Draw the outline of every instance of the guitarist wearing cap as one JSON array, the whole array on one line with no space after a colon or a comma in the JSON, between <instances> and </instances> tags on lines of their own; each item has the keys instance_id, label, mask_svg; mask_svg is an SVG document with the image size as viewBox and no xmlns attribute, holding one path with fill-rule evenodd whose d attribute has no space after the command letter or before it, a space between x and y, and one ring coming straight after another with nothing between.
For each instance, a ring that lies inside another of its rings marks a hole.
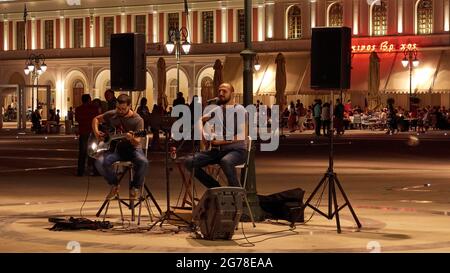
<instances>
[{"instance_id":1,"label":"guitarist wearing cap","mask_svg":"<svg viewBox=\"0 0 450 273\"><path fill-rule=\"evenodd\" d=\"M136 199L144 183L144 179L148 169L148 161L142 149L141 138L136 136L131 132L144 129L144 121L137 113L131 110L131 98L125 94L121 94L117 99L116 109L107 112L94 118L92 122L93 132L99 142L105 138L105 134L98 129L100 123L104 123L108 126L115 129L117 133L126 133L126 137L118 143L115 151L110 151L99 157L96 162L96 166L98 170L107 181L111 188L108 198L113 198L119 193L119 183L118 178L112 167L113 163L119 161L131 161L134 166L134 176L129 186L130 199Z\"/></svg>"}]
</instances>

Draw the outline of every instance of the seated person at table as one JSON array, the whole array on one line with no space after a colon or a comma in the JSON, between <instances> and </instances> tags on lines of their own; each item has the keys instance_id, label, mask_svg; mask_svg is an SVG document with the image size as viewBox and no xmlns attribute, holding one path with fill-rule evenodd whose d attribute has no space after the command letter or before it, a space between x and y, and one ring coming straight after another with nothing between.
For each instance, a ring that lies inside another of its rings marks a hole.
<instances>
[{"instance_id":1,"label":"seated person at table","mask_svg":"<svg viewBox=\"0 0 450 273\"><path fill-rule=\"evenodd\" d=\"M228 83L222 83L219 88L219 101L217 107L222 107L225 120L234 120L234 135L232 136L232 140L225 140L231 138L231 136L226 138L223 140L212 140L211 145L211 150L198 153L185 159L185 167L191 171L194 169L195 177L208 188L218 187L222 186L217 181L203 170L202 167L215 164L219 164L224 173L227 178L229 186L241 187L237 178L235 166L243 164L245 162L246 154L246 144L245 140L239 140L238 135L243 132L246 132L245 122L241 124L237 124L237 121L235 120L233 111L224 111L225 108L233 108L239 117L240 114L246 115L246 110L242 105L234 103L234 89L232 85ZM202 118L202 122L206 122L213 117L206 115ZM226 132L226 128L222 129ZM226 126L226 121L223 122Z\"/></svg>"},{"instance_id":2,"label":"seated person at table","mask_svg":"<svg viewBox=\"0 0 450 273\"><path fill-rule=\"evenodd\" d=\"M107 152L95 162L96 167L99 172L107 181L111 188L108 198L112 198L117 195L119 189L118 178L112 167L113 163L119 161L131 161L134 166L134 176L132 181L130 181L130 199L135 199L144 184L144 179L148 169L148 161L142 149L141 141L141 137L135 137L132 132L144 129L144 121L137 113L131 110L131 98L125 94L121 94L117 99L116 109L108 111L94 118L92 122L92 126L93 132L98 140L102 140L105 134L98 129L100 123L106 123L107 127L115 128L116 133L127 133L125 140L118 144L116 150Z\"/></svg>"}]
</instances>

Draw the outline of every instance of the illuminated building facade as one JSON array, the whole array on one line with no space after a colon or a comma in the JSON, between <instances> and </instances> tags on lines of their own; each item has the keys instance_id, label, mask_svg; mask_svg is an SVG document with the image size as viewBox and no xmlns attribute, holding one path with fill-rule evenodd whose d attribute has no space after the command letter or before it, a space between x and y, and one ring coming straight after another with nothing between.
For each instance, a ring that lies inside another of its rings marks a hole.
<instances>
[{"instance_id":1,"label":"illuminated building facade","mask_svg":"<svg viewBox=\"0 0 450 273\"><path fill-rule=\"evenodd\" d=\"M166 92L171 103L176 87L176 68L175 58L163 51L170 26L187 27L192 45L190 54L182 58L180 80L181 90L189 102L192 95L211 94L215 60L220 59L224 66L224 79L233 83L238 93L242 93L242 61L239 53L243 48L244 26L243 1L189 1L189 15L184 14L184 1L167 0L157 1L133 1L133 5L125 6L118 0L81 2L80 6L70 6L64 1L41 1L28 1L28 20L25 26L23 19L23 2L0 3L1 10L6 13L0 15L0 84L30 84L30 78L24 74L25 60L32 50L46 55L48 69L39 79L39 84L51 85L51 105L66 114L69 107L78 106L82 93L90 93L93 98L102 98L110 83L109 58L109 38L112 33L137 32L146 34L148 55L147 60L147 89L145 93L150 105L157 100L157 74L156 61L163 55L167 64L167 77ZM261 67L254 75L254 96L268 105L274 103L275 85L275 57L280 51L286 55L287 89L288 101L298 99L309 105L316 96L327 97L309 89L310 61L309 57L311 29L318 26L347 26L352 28L354 52L351 89L344 92L345 99L351 98L354 104L365 105L367 100L370 51L376 50L380 59L380 93L384 96L394 97L400 105L406 106L409 92L409 73L401 65L402 56L401 46L415 45L419 51L420 66L414 72L413 86L415 94L421 98L423 104L450 106L450 0L343 0L339 1L311 0L258 0L253 2L252 19L252 37ZM1 94L1 102L5 105L14 99L14 94L4 88ZM28 93L26 103L30 106L31 97Z\"/></svg>"}]
</instances>

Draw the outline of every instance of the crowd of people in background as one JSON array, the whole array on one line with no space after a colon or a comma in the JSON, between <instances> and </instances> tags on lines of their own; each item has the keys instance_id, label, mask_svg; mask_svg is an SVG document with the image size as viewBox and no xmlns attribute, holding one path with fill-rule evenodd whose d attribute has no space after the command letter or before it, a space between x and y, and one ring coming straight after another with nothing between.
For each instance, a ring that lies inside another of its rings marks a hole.
<instances>
[{"instance_id":1,"label":"crowd of people in background","mask_svg":"<svg viewBox=\"0 0 450 273\"><path fill-rule=\"evenodd\" d=\"M331 113L331 102L324 102L320 99L316 99L313 104L306 107L298 100L294 103L292 100L283 113L281 126L288 129L291 133L297 131L302 132L308 129L313 130L316 136L328 136L331 132L331 119L333 119L334 131L337 135L342 135L346 130L355 129L375 129L386 130L386 134L394 134L411 130L421 133L425 133L429 130L445 130L450 129L450 111L443 106L434 106L418 107L412 104L411 111L406 110L400 106L395 106L395 101L392 99L387 99L386 106L376 110L371 110L358 106L353 106L350 99L344 104L340 99L336 99L332 114Z\"/></svg>"},{"instance_id":2,"label":"crowd of people in background","mask_svg":"<svg viewBox=\"0 0 450 273\"><path fill-rule=\"evenodd\" d=\"M316 135L319 136L323 135L328 136L331 132L331 122L333 117L334 128L337 134L343 134L345 126L345 117L350 106L351 109L351 102L349 102L344 106L338 98L333 111L333 116L331 113L331 103L329 102L322 103L322 99L317 99L307 109L299 99L295 104L292 100L282 114L283 120L288 122L282 122L282 126L287 126L290 132L294 132L297 131L302 132L308 129L313 129Z\"/></svg>"}]
</instances>

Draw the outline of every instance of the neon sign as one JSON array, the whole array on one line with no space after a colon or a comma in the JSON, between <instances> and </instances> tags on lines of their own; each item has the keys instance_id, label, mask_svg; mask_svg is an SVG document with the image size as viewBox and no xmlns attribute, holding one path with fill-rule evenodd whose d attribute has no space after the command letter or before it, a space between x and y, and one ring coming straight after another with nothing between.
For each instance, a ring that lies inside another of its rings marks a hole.
<instances>
[{"instance_id":1,"label":"neon sign","mask_svg":"<svg viewBox=\"0 0 450 273\"><path fill-rule=\"evenodd\" d=\"M369 53L374 51L381 52L388 52L403 51L406 49L413 50L418 48L417 44L415 43L404 43L396 45L397 44L389 43L388 41L384 41L378 45L372 44L353 45L352 48L352 52L355 53Z\"/></svg>"}]
</instances>

